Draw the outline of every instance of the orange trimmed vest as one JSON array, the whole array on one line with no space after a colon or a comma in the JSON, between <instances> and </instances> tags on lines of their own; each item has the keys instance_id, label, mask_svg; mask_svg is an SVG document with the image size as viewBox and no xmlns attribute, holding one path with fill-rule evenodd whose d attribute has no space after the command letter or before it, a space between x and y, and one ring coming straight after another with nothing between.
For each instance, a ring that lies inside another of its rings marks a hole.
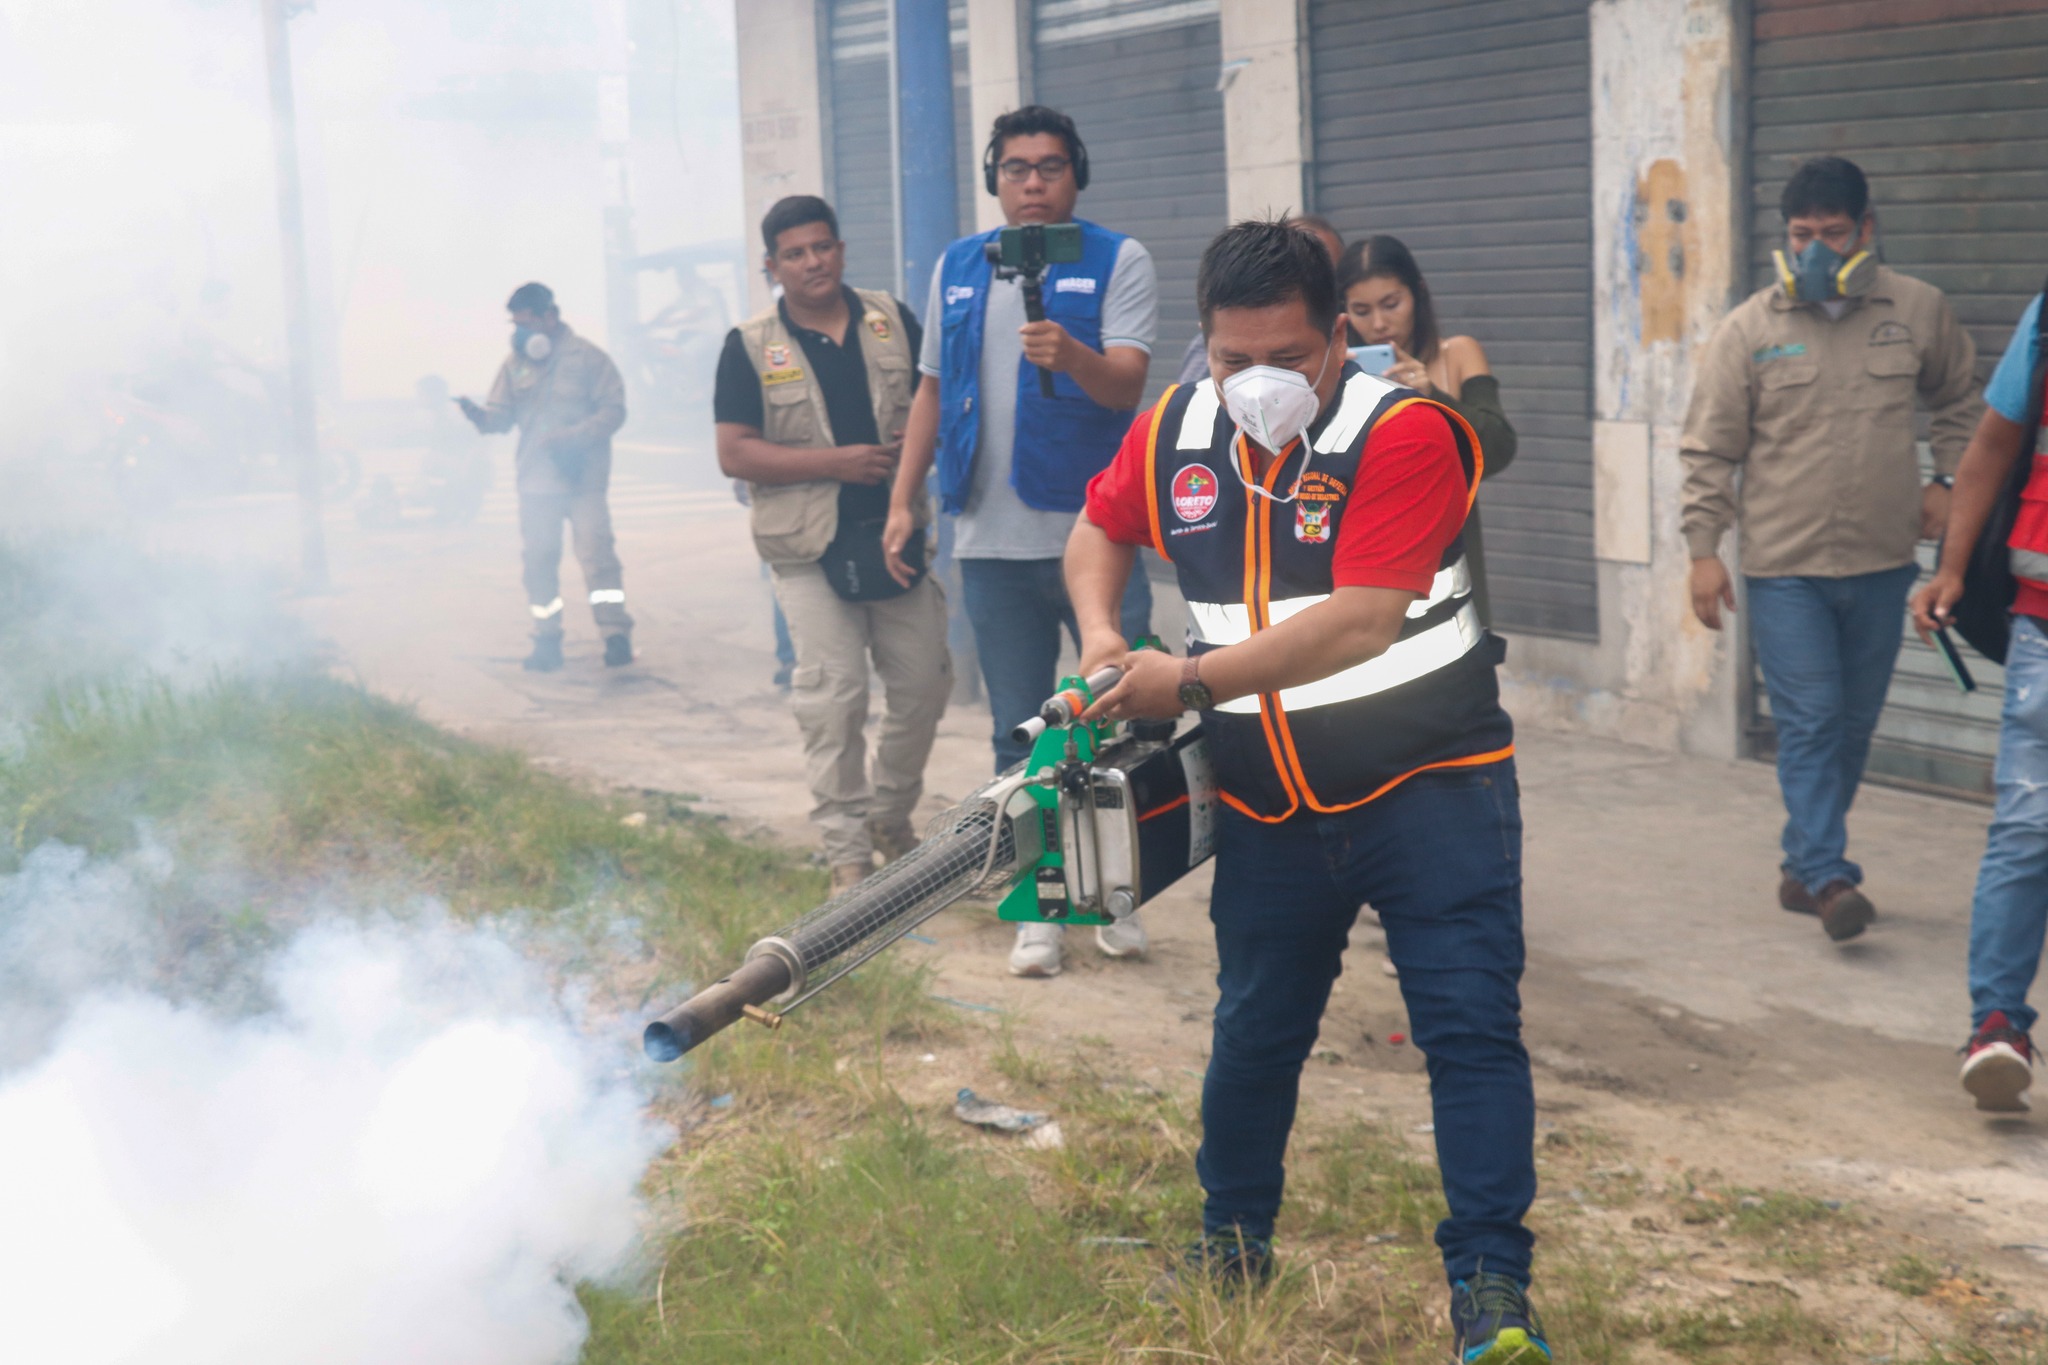
<instances>
[{"instance_id":1,"label":"orange trimmed vest","mask_svg":"<svg viewBox=\"0 0 2048 1365\"><path fill-rule=\"evenodd\" d=\"M2044 412L2041 426L2037 427L2030 476L2023 488L2012 531L2008 541L2011 570L2018 582L2012 610L2017 614L2048 619L2048 394L2044 394Z\"/></svg>"},{"instance_id":2,"label":"orange trimmed vest","mask_svg":"<svg viewBox=\"0 0 2048 1365\"><path fill-rule=\"evenodd\" d=\"M1373 469L1364 454L1370 432L1388 413L1417 402L1444 410L1457 443L1469 490L1479 487L1480 445L1465 420L1448 408L1347 365L1335 410L1316 432L1290 446L1268 471L1263 487L1292 502L1275 502L1244 487L1257 474L1211 382L1170 388L1155 407L1147 452L1149 512L1155 548L1175 566L1190 611L1189 650L1195 655L1230 645L1326 599L1333 590L1334 550L1348 505L1374 496ZM1513 754L1512 723L1500 704L1495 670L1505 650L1479 623L1461 537L1446 550L1427 595L1412 604L1398 640L1381 656L1312 683L1222 703L1201 716L1223 801L1255 819L1276 823L1304 810L1326 814L1364 805L1423 769L1492 763Z\"/></svg>"}]
</instances>

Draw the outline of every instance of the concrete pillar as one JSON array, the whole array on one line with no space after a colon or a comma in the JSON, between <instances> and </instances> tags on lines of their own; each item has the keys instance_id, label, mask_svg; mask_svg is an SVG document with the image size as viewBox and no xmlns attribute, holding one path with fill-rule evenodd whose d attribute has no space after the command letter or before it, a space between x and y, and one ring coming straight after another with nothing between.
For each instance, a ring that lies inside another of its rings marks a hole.
<instances>
[{"instance_id":1,"label":"concrete pillar","mask_svg":"<svg viewBox=\"0 0 2048 1365\"><path fill-rule=\"evenodd\" d=\"M742 147L742 184L746 241L750 258L758 253L757 235L759 219L776 200L794 193L826 193L819 12L815 0L748 0L735 6ZM767 307L770 297L760 270L749 270L749 311Z\"/></svg>"},{"instance_id":2,"label":"concrete pillar","mask_svg":"<svg viewBox=\"0 0 2048 1365\"><path fill-rule=\"evenodd\" d=\"M1528 719L1583 727L1625 739L1733 758L1741 745L1740 683L1747 667L1739 631L1709 632L1692 617L1686 590L1690 559L1678 530L1681 471L1676 449L1691 388L1693 357L1732 302L1742 245L1737 229L1741 163L1737 155L1736 0L1595 0L1590 9L1592 50L1595 548L1599 563L1600 643L1592 646L1517 637L1510 659L1514 701Z\"/></svg>"},{"instance_id":3,"label":"concrete pillar","mask_svg":"<svg viewBox=\"0 0 2048 1365\"><path fill-rule=\"evenodd\" d=\"M1028 28L1031 7L1022 0L967 0L971 129L965 131L978 155L996 116L1028 103ZM996 198L977 185L975 227L983 231L1003 225L1002 213Z\"/></svg>"},{"instance_id":4,"label":"concrete pillar","mask_svg":"<svg viewBox=\"0 0 2048 1365\"><path fill-rule=\"evenodd\" d=\"M1228 219L1232 220L1302 211L1305 206L1304 168L1309 158L1309 133L1305 101L1305 31L1298 5L1284 0L1221 0L1221 46L1224 89Z\"/></svg>"}]
</instances>

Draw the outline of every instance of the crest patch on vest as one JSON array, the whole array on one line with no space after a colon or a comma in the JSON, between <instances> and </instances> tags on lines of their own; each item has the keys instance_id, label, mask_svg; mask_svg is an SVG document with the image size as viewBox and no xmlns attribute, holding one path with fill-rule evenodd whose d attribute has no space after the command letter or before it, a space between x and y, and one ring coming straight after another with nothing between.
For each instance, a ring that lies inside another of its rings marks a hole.
<instances>
[{"instance_id":1,"label":"crest patch on vest","mask_svg":"<svg viewBox=\"0 0 2048 1365\"><path fill-rule=\"evenodd\" d=\"M771 386L804 380L806 374L800 366L769 370L762 375L763 386Z\"/></svg>"},{"instance_id":2,"label":"crest patch on vest","mask_svg":"<svg viewBox=\"0 0 2048 1365\"><path fill-rule=\"evenodd\" d=\"M877 340L885 342L890 340L893 334L889 321L885 316L877 312L871 312L866 315L864 320L868 328Z\"/></svg>"},{"instance_id":3,"label":"crest patch on vest","mask_svg":"<svg viewBox=\"0 0 2048 1365\"><path fill-rule=\"evenodd\" d=\"M1874 327L1870 335L1869 344L1873 346L1910 343L1912 339L1910 328L1904 324L1893 320L1887 320Z\"/></svg>"},{"instance_id":4,"label":"crest patch on vest","mask_svg":"<svg viewBox=\"0 0 2048 1365\"><path fill-rule=\"evenodd\" d=\"M1215 473L1208 466L1198 463L1186 466L1176 474L1172 484L1171 501L1176 515L1183 521L1196 522L1206 518L1215 508L1219 499L1219 484Z\"/></svg>"},{"instance_id":5,"label":"crest patch on vest","mask_svg":"<svg viewBox=\"0 0 2048 1365\"><path fill-rule=\"evenodd\" d=\"M764 363L770 370L779 370L791 366L791 348L785 343L771 342L764 347Z\"/></svg>"},{"instance_id":6,"label":"crest patch on vest","mask_svg":"<svg viewBox=\"0 0 2048 1365\"><path fill-rule=\"evenodd\" d=\"M1334 501L1309 502L1303 498L1296 502L1296 521L1294 530L1295 538L1303 544L1320 545L1328 542L1332 536L1329 524L1330 513L1335 505Z\"/></svg>"}]
</instances>

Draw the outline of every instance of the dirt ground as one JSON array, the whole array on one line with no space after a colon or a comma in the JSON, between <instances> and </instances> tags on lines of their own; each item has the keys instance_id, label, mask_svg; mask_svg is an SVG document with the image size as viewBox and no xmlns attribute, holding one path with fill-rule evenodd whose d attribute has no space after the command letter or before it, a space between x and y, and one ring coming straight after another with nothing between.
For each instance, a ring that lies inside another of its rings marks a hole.
<instances>
[{"instance_id":1,"label":"dirt ground","mask_svg":"<svg viewBox=\"0 0 2048 1365\"><path fill-rule=\"evenodd\" d=\"M1892 790L1867 790L1851 828L1883 917L1862 941L1839 948L1774 904L1778 810L1772 774L1763 766L1693 760L1576 736L1526 731L1520 736L1531 962L1524 992L1544 1129L1607 1133L1652 1193L1676 1198L1682 1172L1731 1186L1849 1202L1901 1250L1964 1266L1967 1279L2048 1313L2048 1131L2038 1119L1992 1120L1975 1113L1956 1083L1954 1050L1968 1021L1962 969L1968 898L1987 813L1981 807ZM746 538L744 516L722 484L637 478L627 450L613 500L640 661L628 670L604 670L587 616L571 605L568 668L550 677L520 671L526 627L511 492L501 483L475 526L367 531L342 507L327 518L336 590L300 602L305 619L332 644L337 668L439 723L599 784L687 794L742 827L809 847L797 730L770 679L769 595ZM1145 910L1154 950L1144 963L1108 963L1076 932L1064 976L1027 983L1006 974L1007 929L983 908L948 911L903 949L933 963L937 993L971 1012L1008 1011L1020 1040L1112 1050L1124 1071L1192 1086L1204 1062L1214 987L1203 875L1196 874ZM1382 972L1370 924L1360 926L1304 1089L1309 1114L1367 1113L1411 1134L1429 1119L1419 1055L1391 1037L1405 1031L1396 983ZM150 534L181 551L292 560L290 505L277 498L177 508ZM988 776L987 713L959 704L947 715L930 769L926 808L935 813ZM952 1063L908 1068L903 1089L936 1100L964 1079ZM1615 1232L1654 1248L1671 1220L1647 1213ZM1739 1268L1702 1250L1691 1275L1741 1284ZM580 601L580 577L567 567L564 598ZM1551 1187L1546 1200L1583 1199L1581 1190ZM382 457L401 476L413 457Z\"/></svg>"}]
</instances>

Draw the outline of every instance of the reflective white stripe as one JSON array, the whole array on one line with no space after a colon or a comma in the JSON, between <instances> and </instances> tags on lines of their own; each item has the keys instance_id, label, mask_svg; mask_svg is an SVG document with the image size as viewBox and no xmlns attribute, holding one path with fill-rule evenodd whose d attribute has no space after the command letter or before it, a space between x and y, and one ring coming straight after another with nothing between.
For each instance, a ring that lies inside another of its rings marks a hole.
<instances>
[{"instance_id":1,"label":"reflective white stripe","mask_svg":"<svg viewBox=\"0 0 2048 1365\"><path fill-rule=\"evenodd\" d=\"M563 600L559 596L547 605L530 604L530 610L533 617L538 620L544 620L559 614L563 609Z\"/></svg>"},{"instance_id":2,"label":"reflective white stripe","mask_svg":"<svg viewBox=\"0 0 2048 1365\"><path fill-rule=\"evenodd\" d=\"M593 605L616 604L622 605L626 600L626 593L621 589L612 589L608 590L594 590L589 593L589 603Z\"/></svg>"},{"instance_id":3,"label":"reflective white stripe","mask_svg":"<svg viewBox=\"0 0 2048 1365\"><path fill-rule=\"evenodd\" d=\"M1321 453L1330 453L1347 449L1381 401L1399 387L1383 379L1360 372L1352 376L1344 385L1337 413L1314 443L1314 449Z\"/></svg>"},{"instance_id":4,"label":"reflective white stripe","mask_svg":"<svg viewBox=\"0 0 2048 1365\"><path fill-rule=\"evenodd\" d=\"M1298 712L1370 696L1415 680L1457 661L1478 644L1483 635L1475 604L1469 602L1451 618L1427 630L1396 643L1378 657L1323 679L1280 692L1280 703L1287 712ZM1252 696L1221 703L1217 709L1231 714L1257 714L1259 698Z\"/></svg>"},{"instance_id":5,"label":"reflective white stripe","mask_svg":"<svg viewBox=\"0 0 2048 1365\"><path fill-rule=\"evenodd\" d=\"M1218 646L1240 643L1251 636L1249 609L1242 604L1191 601L1187 603L1190 614L1190 640ZM1413 602L1405 614L1410 618L1418 618L1454 597L1470 593L1472 586L1467 558L1462 557L1434 576L1428 595ZM1275 625L1329 598L1324 593L1276 600L1269 604L1268 615Z\"/></svg>"},{"instance_id":6,"label":"reflective white stripe","mask_svg":"<svg viewBox=\"0 0 2048 1365\"><path fill-rule=\"evenodd\" d=\"M1195 391L1186 408L1176 442L1177 448L1183 450L1207 450L1212 446L1214 426L1219 406L1216 387L1213 381L1205 379L1196 382Z\"/></svg>"},{"instance_id":7,"label":"reflective white stripe","mask_svg":"<svg viewBox=\"0 0 2048 1365\"><path fill-rule=\"evenodd\" d=\"M2048 554L2012 547L2009 551L2009 567L2015 577L2026 579L2036 583L2048 583Z\"/></svg>"}]
</instances>

